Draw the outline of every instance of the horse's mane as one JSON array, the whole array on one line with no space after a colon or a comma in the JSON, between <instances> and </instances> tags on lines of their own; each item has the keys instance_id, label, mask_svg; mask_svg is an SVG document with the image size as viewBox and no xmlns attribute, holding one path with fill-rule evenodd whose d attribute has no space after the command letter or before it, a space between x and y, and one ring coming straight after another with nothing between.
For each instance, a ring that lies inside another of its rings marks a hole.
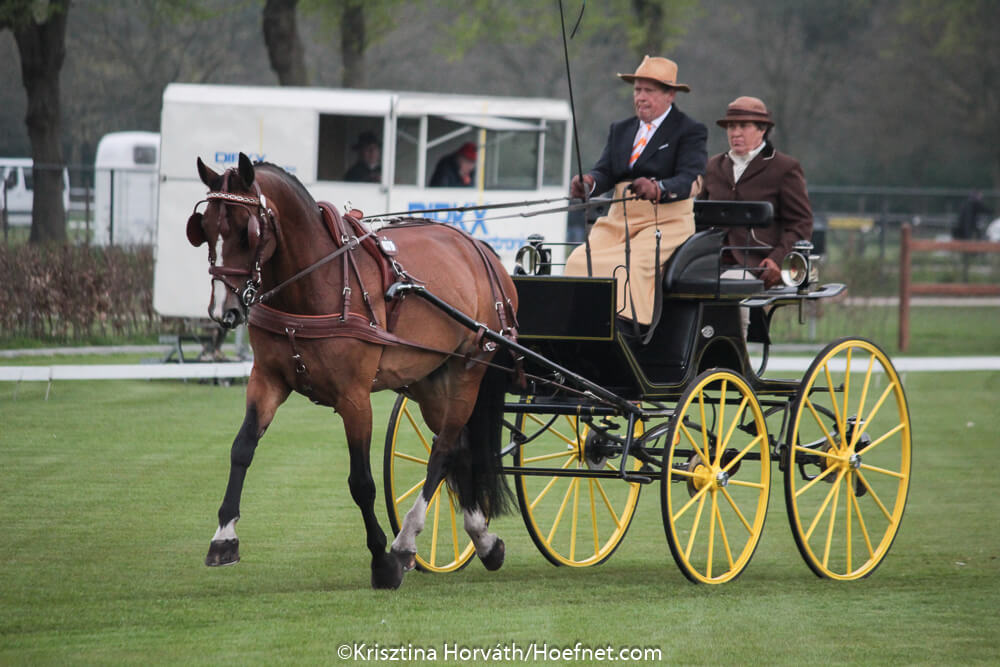
<instances>
[{"instance_id":1,"label":"horse's mane","mask_svg":"<svg viewBox=\"0 0 1000 667\"><path fill-rule=\"evenodd\" d=\"M254 163L255 170L263 168L287 179L290 183L298 192L301 197L311 205L315 205L315 200L305 187L294 174L275 164L267 162L258 161Z\"/></svg>"}]
</instances>

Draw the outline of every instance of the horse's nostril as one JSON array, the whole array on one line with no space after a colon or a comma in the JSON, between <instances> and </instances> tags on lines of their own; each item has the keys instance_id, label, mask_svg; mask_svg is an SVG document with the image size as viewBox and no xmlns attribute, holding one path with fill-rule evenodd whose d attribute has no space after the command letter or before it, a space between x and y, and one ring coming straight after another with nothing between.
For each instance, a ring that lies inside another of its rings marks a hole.
<instances>
[{"instance_id":1,"label":"horse's nostril","mask_svg":"<svg viewBox=\"0 0 1000 667\"><path fill-rule=\"evenodd\" d=\"M224 313L221 324L228 329L234 329L240 322L240 313L235 309L230 309Z\"/></svg>"}]
</instances>

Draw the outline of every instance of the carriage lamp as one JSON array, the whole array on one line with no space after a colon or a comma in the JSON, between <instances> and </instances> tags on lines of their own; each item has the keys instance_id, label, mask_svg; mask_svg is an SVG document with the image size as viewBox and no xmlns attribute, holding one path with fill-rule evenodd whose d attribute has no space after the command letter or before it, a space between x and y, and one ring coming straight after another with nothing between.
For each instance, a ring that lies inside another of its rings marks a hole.
<instances>
[{"instance_id":1,"label":"carriage lamp","mask_svg":"<svg viewBox=\"0 0 1000 667\"><path fill-rule=\"evenodd\" d=\"M818 281L818 256L810 254L813 248L812 242L802 240L795 243L792 251L782 260L781 274L782 280L786 286L795 287L801 292L807 291L808 286Z\"/></svg>"},{"instance_id":2,"label":"carriage lamp","mask_svg":"<svg viewBox=\"0 0 1000 667\"><path fill-rule=\"evenodd\" d=\"M551 271L551 249L543 248L544 236L536 233L529 235L526 239L528 243L517 251L515 258L515 274L524 275L548 275Z\"/></svg>"}]
</instances>

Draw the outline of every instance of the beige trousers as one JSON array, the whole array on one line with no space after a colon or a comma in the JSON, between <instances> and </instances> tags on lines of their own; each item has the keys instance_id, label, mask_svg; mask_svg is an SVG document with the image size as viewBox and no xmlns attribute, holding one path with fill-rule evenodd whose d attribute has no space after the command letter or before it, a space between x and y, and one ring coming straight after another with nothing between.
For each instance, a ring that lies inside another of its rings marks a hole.
<instances>
[{"instance_id":1,"label":"beige trousers","mask_svg":"<svg viewBox=\"0 0 1000 667\"><path fill-rule=\"evenodd\" d=\"M618 315L630 319L634 319L641 324L651 323L654 305L657 256L656 245L656 230L661 232L659 259L662 278L662 268L677 247L695 232L692 198L665 204L656 204L643 200L633 200L612 204L607 216L598 219L590 232L592 275L596 277L616 277ZM570 254L564 269L564 275L587 276L586 247L582 244ZM616 185L614 199L621 198L630 180ZM626 261L625 250L626 238L630 246L628 275L625 270Z\"/></svg>"}]
</instances>

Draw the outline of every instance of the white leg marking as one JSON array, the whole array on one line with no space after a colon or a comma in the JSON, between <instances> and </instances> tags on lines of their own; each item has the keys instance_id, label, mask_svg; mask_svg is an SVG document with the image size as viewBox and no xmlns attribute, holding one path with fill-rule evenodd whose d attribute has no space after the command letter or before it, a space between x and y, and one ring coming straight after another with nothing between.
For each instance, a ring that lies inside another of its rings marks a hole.
<instances>
[{"instance_id":1,"label":"white leg marking","mask_svg":"<svg viewBox=\"0 0 1000 667\"><path fill-rule=\"evenodd\" d=\"M492 551L497 539L497 535L488 532L488 525L483 514L477 507L474 511L464 511L464 526L475 546L477 554L481 559L485 557Z\"/></svg>"},{"instance_id":2,"label":"white leg marking","mask_svg":"<svg viewBox=\"0 0 1000 667\"><path fill-rule=\"evenodd\" d=\"M416 537L423 529L426 517L427 503L421 492L413 506L406 514L400 531L392 544L392 551L406 553L416 553Z\"/></svg>"},{"instance_id":3,"label":"white leg marking","mask_svg":"<svg viewBox=\"0 0 1000 667\"><path fill-rule=\"evenodd\" d=\"M219 542L229 540L238 540L235 530L235 526L237 519L232 519L224 526L220 526L213 537L211 542Z\"/></svg>"}]
</instances>

